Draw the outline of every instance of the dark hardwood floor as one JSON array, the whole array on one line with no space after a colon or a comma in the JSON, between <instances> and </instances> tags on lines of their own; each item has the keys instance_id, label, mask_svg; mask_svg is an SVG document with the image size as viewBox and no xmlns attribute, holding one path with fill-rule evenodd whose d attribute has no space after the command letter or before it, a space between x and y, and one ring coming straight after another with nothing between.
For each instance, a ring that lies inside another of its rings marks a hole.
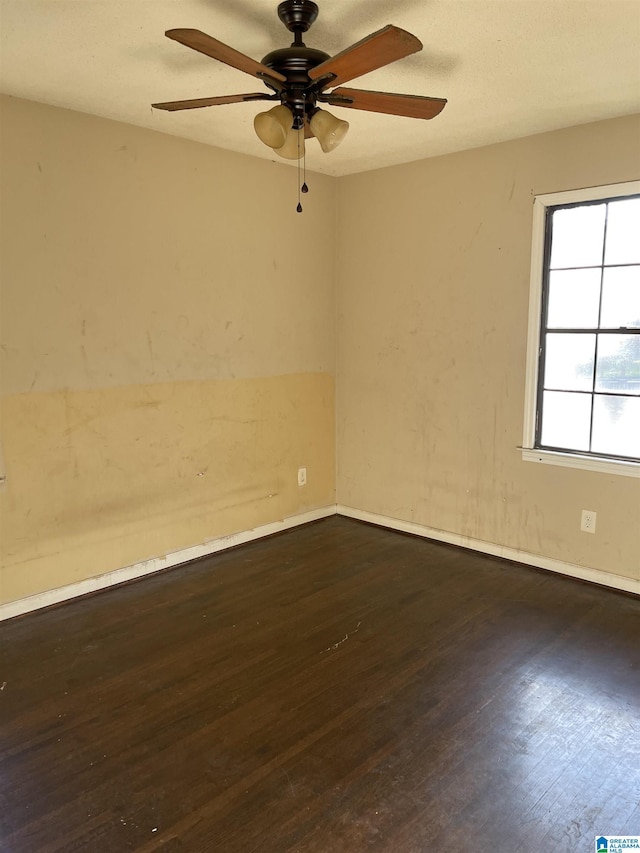
<instances>
[{"instance_id":1,"label":"dark hardwood floor","mask_svg":"<svg viewBox=\"0 0 640 853\"><path fill-rule=\"evenodd\" d=\"M125 586L0 624L1 663L0 849L5 853L201 851L228 853L357 853L365 850L399 853L495 851L499 853L591 853L596 834L640 834L640 600L616 592L342 518L331 518Z\"/></svg>"}]
</instances>

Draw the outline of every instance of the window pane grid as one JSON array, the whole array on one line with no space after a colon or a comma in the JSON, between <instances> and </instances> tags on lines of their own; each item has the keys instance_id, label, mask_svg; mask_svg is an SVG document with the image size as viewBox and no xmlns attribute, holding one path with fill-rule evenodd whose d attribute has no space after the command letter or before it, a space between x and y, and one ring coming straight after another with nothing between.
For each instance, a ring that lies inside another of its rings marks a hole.
<instances>
[{"instance_id":1,"label":"window pane grid","mask_svg":"<svg viewBox=\"0 0 640 853\"><path fill-rule=\"evenodd\" d=\"M587 392L579 390L567 389L559 387L545 386L544 391L556 391L561 392L564 394L592 394L593 396L604 397L628 397L632 399L635 399L640 397L639 393L627 393L620 391L615 392L599 391Z\"/></svg>"},{"instance_id":2,"label":"window pane grid","mask_svg":"<svg viewBox=\"0 0 640 853\"><path fill-rule=\"evenodd\" d=\"M607 233L609 204L605 204L605 213L601 258L600 285L598 311L598 329L601 325L602 315L602 298L604 273L605 251ZM595 392L598 363L599 337L596 333L595 338L595 347L593 368L592 375L592 392ZM589 434L589 452L593 452L593 433L595 402L595 398L592 393L590 411Z\"/></svg>"},{"instance_id":3,"label":"window pane grid","mask_svg":"<svg viewBox=\"0 0 640 853\"><path fill-rule=\"evenodd\" d=\"M640 300L640 258L634 248L627 245L634 230L640 196L632 196L635 208L617 209L613 250L608 242L611 206L617 199L599 200L590 205L576 204L548 208L546 218L542 319L539 355L538 388L535 444L537 448L636 461L640 458L640 317L635 317ZM554 228L558 224L559 242L554 246ZM624 218L631 209L631 224ZM573 320L579 328L565 325ZM608 252L613 262L606 263ZM577 208L577 215L573 217L571 211ZM609 269L623 271L609 274Z\"/></svg>"},{"instance_id":4,"label":"window pane grid","mask_svg":"<svg viewBox=\"0 0 640 853\"><path fill-rule=\"evenodd\" d=\"M603 264L595 264L591 265L569 266L549 266L549 271L579 270L586 269L602 269ZM604 264L605 268L618 268L635 267L639 265L636 263L620 263L618 264Z\"/></svg>"},{"instance_id":5,"label":"window pane grid","mask_svg":"<svg viewBox=\"0 0 640 853\"><path fill-rule=\"evenodd\" d=\"M577 335L584 334L597 334L602 336L611 335L618 335L622 333L630 335L636 335L640 334L640 328L625 326L606 328L599 328L595 326L591 327L578 328L566 327L550 327L542 329L544 332L561 333L569 333Z\"/></svg>"}]
</instances>

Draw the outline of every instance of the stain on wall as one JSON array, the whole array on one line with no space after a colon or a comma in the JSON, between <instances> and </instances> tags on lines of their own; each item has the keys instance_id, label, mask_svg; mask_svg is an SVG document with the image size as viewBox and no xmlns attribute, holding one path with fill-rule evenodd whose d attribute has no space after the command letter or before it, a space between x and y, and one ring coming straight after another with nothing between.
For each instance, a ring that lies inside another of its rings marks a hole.
<instances>
[{"instance_id":1,"label":"stain on wall","mask_svg":"<svg viewBox=\"0 0 640 853\"><path fill-rule=\"evenodd\" d=\"M335 502L334 395L335 348L334 291L334 183L328 178L313 176L313 199L303 217L296 215L292 169L110 121L10 98L2 98L1 243L2 282L1 351L2 433L7 482L0 490L1 534L0 602L13 600ZM297 487L297 468L307 466L308 486ZM280 223L296 237L282 245Z\"/></svg>"},{"instance_id":2,"label":"stain on wall","mask_svg":"<svg viewBox=\"0 0 640 853\"><path fill-rule=\"evenodd\" d=\"M9 479L3 513L4 593L8 601L44 590L53 575L57 586L81 580L89 575L112 570L234 532L280 519L334 501L333 464L334 393L332 377L325 374L305 374L255 379L198 381L90 390L31 393L11 396L4 401L4 440ZM306 465L310 481L304 490L297 486L297 468Z\"/></svg>"},{"instance_id":3,"label":"stain on wall","mask_svg":"<svg viewBox=\"0 0 640 853\"><path fill-rule=\"evenodd\" d=\"M0 489L0 603L335 502L336 422L339 503L528 552L638 578L639 480L522 462L518 449L521 442L533 194L639 178L639 117L617 119L338 180L315 175L304 218L294 214L291 168L85 115L1 97L0 246L1 281L0 428L8 484ZM579 534L579 512L585 506L598 512L598 536ZM295 473L301 464L308 468L308 486L299 490ZM339 369L335 404L336 317Z\"/></svg>"},{"instance_id":4,"label":"stain on wall","mask_svg":"<svg viewBox=\"0 0 640 853\"><path fill-rule=\"evenodd\" d=\"M523 462L518 447L522 444L533 195L640 178L640 117L632 116L569 129L341 179L338 200L338 391L338 499L340 504L515 549L634 578L640 578L640 479ZM580 533L580 514L583 507L598 511L598 536Z\"/></svg>"}]
</instances>

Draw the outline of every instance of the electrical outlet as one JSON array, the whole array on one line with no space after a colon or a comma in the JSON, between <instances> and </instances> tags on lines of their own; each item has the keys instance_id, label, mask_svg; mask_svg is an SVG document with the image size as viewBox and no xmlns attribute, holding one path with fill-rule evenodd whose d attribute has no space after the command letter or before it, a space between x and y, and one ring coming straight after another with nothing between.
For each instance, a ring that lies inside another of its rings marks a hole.
<instances>
[{"instance_id":1,"label":"electrical outlet","mask_svg":"<svg viewBox=\"0 0 640 853\"><path fill-rule=\"evenodd\" d=\"M298 485L301 487L307 485L307 471L306 467L302 467L298 469Z\"/></svg>"},{"instance_id":2,"label":"electrical outlet","mask_svg":"<svg viewBox=\"0 0 640 853\"><path fill-rule=\"evenodd\" d=\"M582 510L580 531L595 534L597 512L590 510Z\"/></svg>"}]
</instances>

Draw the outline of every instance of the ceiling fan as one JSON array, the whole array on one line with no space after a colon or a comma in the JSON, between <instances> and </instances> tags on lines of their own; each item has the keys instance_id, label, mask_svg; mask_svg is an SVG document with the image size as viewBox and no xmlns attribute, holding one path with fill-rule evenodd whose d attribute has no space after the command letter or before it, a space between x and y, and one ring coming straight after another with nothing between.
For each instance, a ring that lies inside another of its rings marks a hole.
<instances>
[{"instance_id":1,"label":"ceiling fan","mask_svg":"<svg viewBox=\"0 0 640 853\"><path fill-rule=\"evenodd\" d=\"M446 99L345 88L342 84L421 50L423 46L417 37L402 29L388 25L333 56L305 45L301 37L318 17L318 5L310 0L284 0L277 8L278 17L294 36L292 46L271 51L259 62L197 29L170 29L164 35L190 48L260 79L270 91L158 103L151 105L156 108L171 111L250 101L278 101L278 106L255 116L254 125L258 137L279 155L288 159L299 160L304 154L304 138L316 137L325 153L333 150L345 136L350 125L317 106L322 104L429 120L439 114L446 104Z\"/></svg>"}]
</instances>

